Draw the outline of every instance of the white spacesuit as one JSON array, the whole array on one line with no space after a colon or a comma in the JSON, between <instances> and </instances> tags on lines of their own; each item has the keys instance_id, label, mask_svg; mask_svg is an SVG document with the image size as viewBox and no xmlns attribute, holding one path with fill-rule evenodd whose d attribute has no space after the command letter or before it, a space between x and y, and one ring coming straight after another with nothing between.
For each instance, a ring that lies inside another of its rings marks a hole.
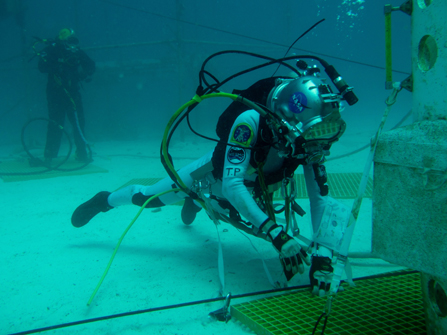
<instances>
[{"instance_id":1,"label":"white spacesuit","mask_svg":"<svg viewBox=\"0 0 447 335\"><path fill-rule=\"evenodd\" d=\"M311 264L309 256L301 247L297 240L284 230L283 226L276 223L274 216L269 208L268 196L274 192L285 178L291 178L296 168L302 164L311 207L311 216L314 233L318 230L326 204L328 192L325 179L324 158L333 142L337 141L345 129L345 124L340 115L340 96L332 93L329 86L316 76L304 76L291 79L277 79L274 83L274 87L268 91L267 106L273 113L270 119L251 109L244 111L237 116L223 145L225 154L219 159L215 157L216 149L177 171L178 175L188 190L195 191L196 200L206 200L208 211L212 211L219 219L233 224L239 227L243 225L246 231L270 241L279 254L288 281L297 273L304 273L304 263ZM179 187L168 177L151 186L131 185L112 193L101 192L75 210L72 217L72 223L76 228L86 224L97 214L123 205L132 204L141 206L150 198L162 192ZM181 218L186 224L191 224L196 214L201 208L191 195L182 191L176 191L157 196L145 205L150 208L164 206L186 199ZM331 250L323 248L311 257L315 265L311 270L311 280L313 285L320 289L325 289L327 275L331 270ZM202 190L197 192L198 184Z\"/></svg>"}]
</instances>

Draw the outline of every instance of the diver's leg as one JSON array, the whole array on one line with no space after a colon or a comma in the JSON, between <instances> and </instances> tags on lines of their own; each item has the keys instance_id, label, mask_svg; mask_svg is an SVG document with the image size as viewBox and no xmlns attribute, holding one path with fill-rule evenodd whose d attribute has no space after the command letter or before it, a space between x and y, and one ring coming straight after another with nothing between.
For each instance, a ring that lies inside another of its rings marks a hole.
<instances>
[{"instance_id":1,"label":"diver's leg","mask_svg":"<svg viewBox=\"0 0 447 335\"><path fill-rule=\"evenodd\" d=\"M86 162L89 161L90 157L88 157L87 149L87 145L85 139L84 133L85 125L85 120L84 113L81 96L79 92L77 92L72 94L73 101L75 102L75 110L72 105L67 113L68 118L72 126L73 130L73 135L76 148L76 159L82 162Z\"/></svg>"},{"instance_id":2,"label":"diver's leg","mask_svg":"<svg viewBox=\"0 0 447 335\"><path fill-rule=\"evenodd\" d=\"M61 142L63 132L61 126L63 127L65 118L64 101L57 94L57 92L49 91L47 95L48 107L48 116L50 120L55 122L49 122L48 124L45 149L44 154L45 160L49 162L53 159L57 157Z\"/></svg>"},{"instance_id":3,"label":"diver's leg","mask_svg":"<svg viewBox=\"0 0 447 335\"><path fill-rule=\"evenodd\" d=\"M73 212L71 220L73 226L77 227L81 227L85 225L94 217L101 212L106 212L116 207L124 205L133 204L140 206L142 206L146 200L152 196L144 196L143 194L156 185L148 187L141 185L130 185L112 193L110 192L104 191L97 193L94 197L77 207L75 211ZM147 204L145 208L160 207L166 205L157 198L155 198Z\"/></svg>"},{"instance_id":4,"label":"diver's leg","mask_svg":"<svg viewBox=\"0 0 447 335\"><path fill-rule=\"evenodd\" d=\"M202 208L194 203L194 200L190 197L186 197L185 200L184 204L182 208L181 215L182 220L185 225L189 225L193 223L197 214Z\"/></svg>"},{"instance_id":5,"label":"diver's leg","mask_svg":"<svg viewBox=\"0 0 447 335\"><path fill-rule=\"evenodd\" d=\"M115 207L133 204L141 207L148 199L162 192L177 188L177 185L168 177L167 177L153 185L148 186L138 185L131 185L116 191L112 193L108 192L100 192L91 199L78 207L74 212L71 219L73 226L78 227L84 226L95 216L101 212L105 212ZM154 208L172 204L186 198L187 194L182 191L176 190L156 197L146 204L145 208ZM190 188L194 181L190 174L210 161L211 157L210 153L181 169L177 172L186 187ZM188 218L186 224L190 224L194 218ZM193 208L196 213L201 209Z\"/></svg>"},{"instance_id":6,"label":"diver's leg","mask_svg":"<svg viewBox=\"0 0 447 335\"><path fill-rule=\"evenodd\" d=\"M88 223L92 218L101 212L107 212L114 207L110 206L107 199L111 193L106 191L98 192L93 198L82 204L73 212L71 220L73 227L81 227Z\"/></svg>"}]
</instances>

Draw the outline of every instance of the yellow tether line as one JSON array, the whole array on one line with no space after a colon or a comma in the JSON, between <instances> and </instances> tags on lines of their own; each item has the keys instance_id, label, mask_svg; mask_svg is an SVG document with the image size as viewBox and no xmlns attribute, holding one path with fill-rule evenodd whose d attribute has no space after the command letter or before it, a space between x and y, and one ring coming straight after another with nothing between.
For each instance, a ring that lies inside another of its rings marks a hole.
<instances>
[{"instance_id":1,"label":"yellow tether line","mask_svg":"<svg viewBox=\"0 0 447 335\"><path fill-rule=\"evenodd\" d=\"M180 187L183 189L187 189L186 185L183 182L175 170L173 166L168 157L167 140L169 133L170 128L171 128L175 121L183 111L185 109L194 104L199 103L204 100L209 98L220 97L226 97L235 100L239 97L238 95L226 93L212 93L201 96L196 95L189 101L180 107L174 114L169 121L165 129L162 144L162 153L166 164L175 177L176 177Z\"/></svg>"},{"instance_id":2,"label":"yellow tether line","mask_svg":"<svg viewBox=\"0 0 447 335\"><path fill-rule=\"evenodd\" d=\"M166 164L175 176L177 179L180 188L171 189L152 196L143 204L134 218L123 233L118 242L102 276L90 298L87 304L89 306L93 300L108 272L116 254L125 236L142 212L147 204L152 200L165 194L171 192L184 191L187 187L178 175L169 159L167 149L167 139L169 131L177 117L187 108L193 104L198 103L205 99L216 97L227 97L233 100L237 100L238 95L223 93L213 93L202 96L197 95L178 109L171 118L168 123L163 138L162 147L162 151ZM204 202L199 200L203 207L206 209Z\"/></svg>"},{"instance_id":3,"label":"yellow tether line","mask_svg":"<svg viewBox=\"0 0 447 335\"><path fill-rule=\"evenodd\" d=\"M107 274L110 267L119 248L122 241L127 233L138 218L143 210L144 210L146 205L152 200L157 197L161 196L167 193L172 192L181 191L179 190L181 189L177 188L176 189L172 189L165 191L153 196L150 198L143 204L138 212L134 218L123 233L116 246L113 253L103 274L95 289L90 298L87 304L89 306L94 298L101 285Z\"/></svg>"}]
</instances>

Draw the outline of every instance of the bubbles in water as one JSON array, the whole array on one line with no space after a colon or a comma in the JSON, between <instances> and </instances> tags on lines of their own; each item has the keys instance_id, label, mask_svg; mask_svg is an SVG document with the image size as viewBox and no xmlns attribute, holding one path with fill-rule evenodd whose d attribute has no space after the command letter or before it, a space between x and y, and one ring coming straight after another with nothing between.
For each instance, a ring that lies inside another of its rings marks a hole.
<instances>
[{"instance_id":1,"label":"bubbles in water","mask_svg":"<svg viewBox=\"0 0 447 335\"><path fill-rule=\"evenodd\" d=\"M365 2L367 0L345 0L337 1L337 5L334 0L316 0L317 16L321 16L329 18L332 16L335 20L335 29L339 32L340 36L344 36L344 39L351 40L353 39L356 33L363 33L362 22L364 18Z\"/></svg>"},{"instance_id":2,"label":"bubbles in water","mask_svg":"<svg viewBox=\"0 0 447 335\"><path fill-rule=\"evenodd\" d=\"M362 12L365 8L364 4L366 0L343 0L341 4L338 6L339 12L336 18L337 24L337 29L343 30L347 28L354 29L359 22L361 22L361 18Z\"/></svg>"}]
</instances>

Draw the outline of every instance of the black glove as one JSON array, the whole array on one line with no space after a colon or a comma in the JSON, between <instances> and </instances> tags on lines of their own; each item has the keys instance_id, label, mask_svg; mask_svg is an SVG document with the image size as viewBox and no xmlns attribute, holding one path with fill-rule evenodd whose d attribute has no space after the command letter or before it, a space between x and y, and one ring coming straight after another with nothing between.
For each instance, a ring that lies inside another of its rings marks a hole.
<instances>
[{"instance_id":1,"label":"black glove","mask_svg":"<svg viewBox=\"0 0 447 335\"><path fill-rule=\"evenodd\" d=\"M292 237L283 231L282 227L277 226L269 231L269 236L271 237L277 234L272 240L272 243L275 249L278 251L281 264L284 270L284 272L288 281L297 273L304 274L304 267L303 262L310 266L310 261L308 256L306 252L302 249L300 244Z\"/></svg>"},{"instance_id":2,"label":"black glove","mask_svg":"<svg viewBox=\"0 0 447 335\"><path fill-rule=\"evenodd\" d=\"M332 261L330 257L323 256L317 255L312 255L312 263L309 274L310 282L312 289L312 294L322 297L328 293L330 289L330 284L332 280L333 272Z\"/></svg>"}]
</instances>

